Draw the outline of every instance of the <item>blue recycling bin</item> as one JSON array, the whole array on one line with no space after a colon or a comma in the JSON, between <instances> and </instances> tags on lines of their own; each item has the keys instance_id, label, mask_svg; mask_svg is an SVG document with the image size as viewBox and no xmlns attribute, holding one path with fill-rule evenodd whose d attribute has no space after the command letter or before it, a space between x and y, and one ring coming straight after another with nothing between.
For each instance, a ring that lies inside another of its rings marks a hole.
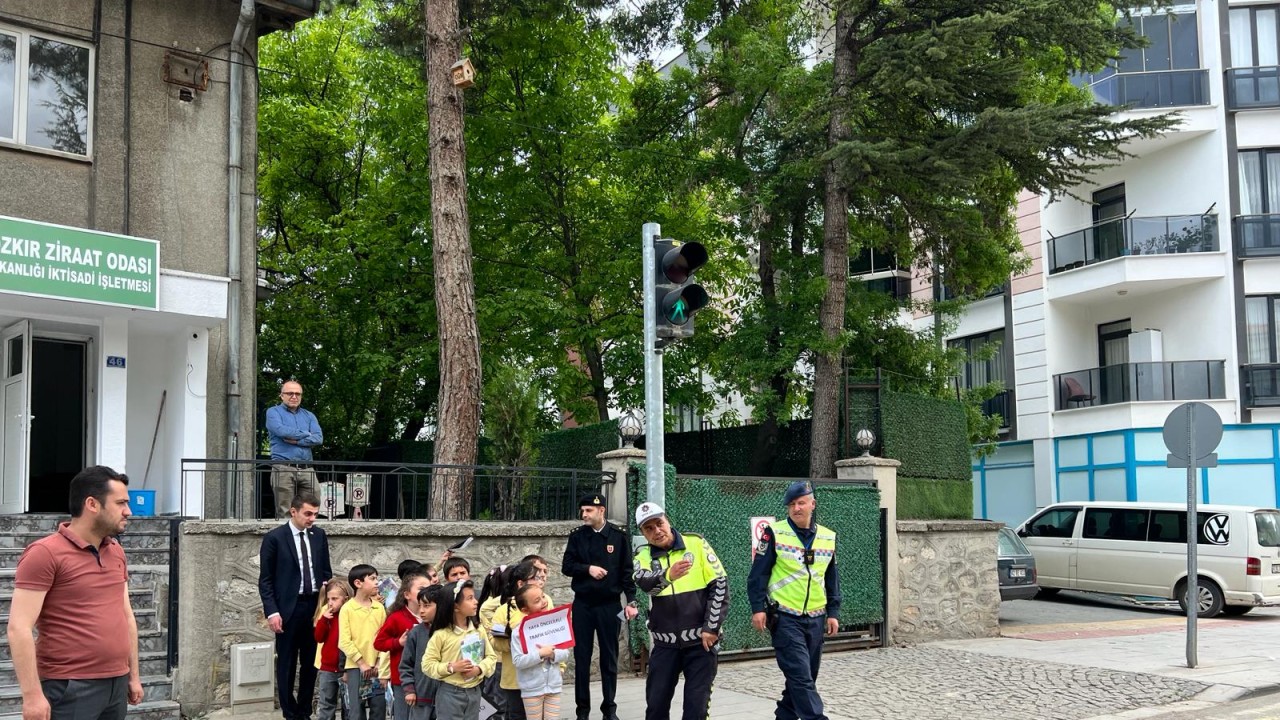
<instances>
[{"instance_id":1,"label":"blue recycling bin","mask_svg":"<svg viewBox=\"0 0 1280 720\"><path fill-rule=\"evenodd\" d=\"M130 502L130 508L133 515L138 516L155 516L155 490L129 490Z\"/></svg>"}]
</instances>

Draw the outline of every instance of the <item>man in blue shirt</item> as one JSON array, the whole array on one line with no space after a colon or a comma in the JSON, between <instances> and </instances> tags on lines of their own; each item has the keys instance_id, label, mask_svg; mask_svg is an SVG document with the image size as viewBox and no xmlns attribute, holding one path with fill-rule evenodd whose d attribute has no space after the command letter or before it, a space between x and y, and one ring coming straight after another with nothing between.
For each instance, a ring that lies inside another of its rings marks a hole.
<instances>
[{"instance_id":1,"label":"man in blue shirt","mask_svg":"<svg viewBox=\"0 0 1280 720\"><path fill-rule=\"evenodd\" d=\"M266 425L269 435L272 464L271 481L276 500L277 518L289 517L289 508L294 496L307 492L318 495L319 490L314 469L305 465L312 461L312 448L323 444L323 434L315 414L300 407L302 398L302 386L297 381L285 381L281 388L281 404L268 408L266 415Z\"/></svg>"}]
</instances>

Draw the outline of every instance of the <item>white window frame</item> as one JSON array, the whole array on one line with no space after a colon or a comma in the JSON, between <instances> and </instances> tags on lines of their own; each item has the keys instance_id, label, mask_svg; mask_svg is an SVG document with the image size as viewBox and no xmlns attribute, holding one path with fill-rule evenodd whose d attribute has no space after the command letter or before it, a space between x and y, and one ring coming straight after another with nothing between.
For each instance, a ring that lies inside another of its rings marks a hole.
<instances>
[{"instance_id":1,"label":"white window frame","mask_svg":"<svg viewBox=\"0 0 1280 720\"><path fill-rule=\"evenodd\" d=\"M0 145L80 160L91 160L93 156L95 93L96 51L92 44L79 40L42 32L26 30L0 23L0 34L16 38L15 64L13 138L0 136ZM89 52L87 85L86 150L84 155L30 144L26 141L28 109L29 45L32 37L84 48Z\"/></svg>"}]
</instances>

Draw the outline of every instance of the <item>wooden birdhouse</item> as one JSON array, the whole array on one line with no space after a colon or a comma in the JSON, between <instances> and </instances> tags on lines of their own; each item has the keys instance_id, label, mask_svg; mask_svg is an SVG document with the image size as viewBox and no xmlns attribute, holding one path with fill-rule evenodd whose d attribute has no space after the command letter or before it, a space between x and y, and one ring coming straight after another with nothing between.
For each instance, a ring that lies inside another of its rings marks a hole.
<instances>
[{"instance_id":1,"label":"wooden birdhouse","mask_svg":"<svg viewBox=\"0 0 1280 720\"><path fill-rule=\"evenodd\" d=\"M474 85L475 71L474 67L468 58L463 58L451 66L452 79L454 86L458 88L468 88Z\"/></svg>"}]
</instances>

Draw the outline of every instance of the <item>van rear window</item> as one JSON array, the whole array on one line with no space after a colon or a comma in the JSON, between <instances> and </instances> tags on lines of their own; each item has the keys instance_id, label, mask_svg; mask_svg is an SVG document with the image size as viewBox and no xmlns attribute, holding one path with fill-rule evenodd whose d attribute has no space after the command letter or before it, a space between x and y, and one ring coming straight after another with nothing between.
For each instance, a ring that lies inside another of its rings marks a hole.
<instances>
[{"instance_id":1,"label":"van rear window","mask_svg":"<svg viewBox=\"0 0 1280 720\"><path fill-rule=\"evenodd\" d=\"M1280 512L1254 512L1255 523L1259 544L1266 547L1280 547Z\"/></svg>"}]
</instances>

